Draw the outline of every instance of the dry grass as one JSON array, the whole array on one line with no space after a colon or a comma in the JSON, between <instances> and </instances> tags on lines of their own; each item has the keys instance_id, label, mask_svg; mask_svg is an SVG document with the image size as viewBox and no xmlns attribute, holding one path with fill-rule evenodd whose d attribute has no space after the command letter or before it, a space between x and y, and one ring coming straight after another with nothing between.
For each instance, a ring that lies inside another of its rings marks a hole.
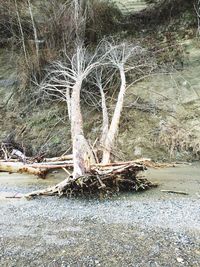
<instances>
[{"instance_id":1,"label":"dry grass","mask_svg":"<svg viewBox=\"0 0 200 267\"><path fill-rule=\"evenodd\" d=\"M15 5L13 0L3 1L5 0L0 0L0 38L6 42L10 42L17 51L20 52L18 63L18 68L20 84L22 89L28 88L33 80L40 82L44 74L44 67L56 59L63 57L64 52L69 55L73 50L76 37L75 28L77 26L74 20L74 7L71 0L64 1L60 0L56 0L42 1L36 6L32 0L32 6L35 26L32 22L29 9L28 2L23 0L17 1L17 6ZM85 25L80 24L80 27L85 28L83 39L88 45L92 46L105 35L116 31L116 25L120 18L121 14L115 5L109 1L104 0L100 1L94 0L88 0L85 12L86 16ZM35 40L34 31L34 26L37 34L38 40ZM39 53L37 53L37 44L39 48Z\"/></svg>"},{"instance_id":2,"label":"dry grass","mask_svg":"<svg viewBox=\"0 0 200 267\"><path fill-rule=\"evenodd\" d=\"M118 8L113 1L107 0L90 0L88 5L88 12L86 30L86 42L91 43L100 41L103 37L107 35L111 35L117 31L120 31L121 27L120 26L120 22L122 19L122 14Z\"/></svg>"},{"instance_id":3,"label":"dry grass","mask_svg":"<svg viewBox=\"0 0 200 267\"><path fill-rule=\"evenodd\" d=\"M199 138L195 133L194 129L192 129L186 126L185 127L181 124L167 123L162 122L160 126L159 132L158 136L156 140L156 143L163 146L168 150L171 159L172 158L176 158L177 153L182 153L186 152L190 153L197 158L199 158L200 154L200 142Z\"/></svg>"}]
</instances>

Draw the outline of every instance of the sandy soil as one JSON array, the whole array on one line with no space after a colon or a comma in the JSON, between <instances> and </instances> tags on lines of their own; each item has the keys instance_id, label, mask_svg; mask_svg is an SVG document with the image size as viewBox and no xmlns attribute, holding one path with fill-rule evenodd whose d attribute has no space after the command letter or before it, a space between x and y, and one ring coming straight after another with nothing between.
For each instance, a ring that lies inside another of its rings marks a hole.
<instances>
[{"instance_id":1,"label":"sandy soil","mask_svg":"<svg viewBox=\"0 0 200 267\"><path fill-rule=\"evenodd\" d=\"M159 182L160 187L142 193L121 195L111 200L70 200L63 198L40 198L29 201L24 199L16 200L0 199L0 266L20 266L49 266L53 267L70 266L111 266L156 267L161 266L166 267L183 266L198 267L200 259L200 165L189 165L181 167L147 171L147 175L151 180ZM46 182L22 175L11 175L0 173L0 191L7 191L26 192L49 185L63 179L63 174L51 174ZM185 196L160 192L162 189L181 190L190 194Z\"/></svg>"}]
</instances>

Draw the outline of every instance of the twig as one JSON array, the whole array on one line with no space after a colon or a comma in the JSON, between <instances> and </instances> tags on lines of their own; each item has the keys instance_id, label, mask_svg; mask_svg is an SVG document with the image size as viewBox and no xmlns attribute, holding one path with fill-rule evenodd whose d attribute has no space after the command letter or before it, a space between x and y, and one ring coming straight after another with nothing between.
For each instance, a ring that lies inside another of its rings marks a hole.
<instances>
[{"instance_id":1,"label":"twig","mask_svg":"<svg viewBox=\"0 0 200 267\"><path fill-rule=\"evenodd\" d=\"M70 176L71 174L67 169L63 167L62 169Z\"/></svg>"},{"instance_id":2,"label":"twig","mask_svg":"<svg viewBox=\"0 0 200 267\"><path fill-rule=\"evenodd\" d=\"M176 194L189 195L187 192L180 191L168 190L161 190L161 192L172 193Z\"/></svg>"},{"instance_id":3,"label":"twig","mask_svg":"<svg viewBox=\"0 0 200 267\"><path fill-rule=\"evenodd\" d=\"M98 174L97 177L96 175L98 182L99 180L100 185L99 189L102 188L106 188L106 186L102 181L99 176Z\"/></svg>"}]
</instances>

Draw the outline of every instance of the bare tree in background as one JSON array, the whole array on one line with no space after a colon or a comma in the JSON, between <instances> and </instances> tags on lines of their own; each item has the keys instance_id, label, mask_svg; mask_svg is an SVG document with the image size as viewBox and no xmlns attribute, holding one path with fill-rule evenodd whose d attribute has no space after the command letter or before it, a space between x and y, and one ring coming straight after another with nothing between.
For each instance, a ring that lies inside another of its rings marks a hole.
<instances>
[{"instance_id":1,"label":"bare tree in background","mask_svg":"<svg viewBox=\"0 0 200 267\"><path fill-rule=\"evenodd\" d=\"M32 5L30 0L27 0L29 11L31 19L33 29L34 35L34 39L36 52L38 63L39 65L39 42L38 38L37 29L36 27L34 18L32 9Z\"/></svg>"},{"instance_id":2,"label":"bare tree in background","mask_svg":"<svg viewBox=\"0 0 200 267\"><path fill-rule=\"evenodd\" d=\"M20 31L22 43L23 50L26 64L27 64L27 66L29 65L28 58L27 50L26 47L24 33L21 20L20 16L19 11L17 0L14 0L15 7L17 16L18 23Z\"/></svg>"},{"instance_id":3,"label":"bare tree in background","mask_svg":"<svg viewBox=\"0 0 200 267\"><path fill-rule=\"evenodd\" d=\"M196 13L197 21L197 32L199 36L200 32L200 0L197 0L196 3L195 5L194 3L194 8Z\"/></svg>"}]
</instances>

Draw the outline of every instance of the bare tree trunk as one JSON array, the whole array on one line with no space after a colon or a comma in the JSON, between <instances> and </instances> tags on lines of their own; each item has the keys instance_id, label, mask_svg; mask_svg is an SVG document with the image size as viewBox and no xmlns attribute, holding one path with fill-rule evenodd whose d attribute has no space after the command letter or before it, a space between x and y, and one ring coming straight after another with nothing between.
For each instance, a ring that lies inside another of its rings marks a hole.
<instances>
[{"instance_id":1,"label":"bare tree trunk","mask_svg":"<svg viewBox=\"0 0 200 267\"><path fill-rule=\"evenodd\" d=\"M91 163L95 162L93 154L89 145L84 135L83 128L83 123L81 111L80 100L80 92L82 84L82 80L78 79L74 86L71 99L71 130L73 149L73 160L74 168L73 177L74 179L78 177L83 176L86 174L90 167Z\"/></svg>"},{"instance_id":2,"label":"bare tree trunk","mask_svg":"<svg viewBox=\"0 0 200 267\"><path fill-rule=\"evenodd\" d=\"M17 17L20 31L22 40L22 48L23 46L24 55L27 66L29 65L28 60L27 52L26 50L25 39L23 30L20 16L18 8L17 0L15 0L15 5Z\"/></svg>"},{"instance_id":3,"label":"bare tree trunk","mask_svg":"<svg viewBox=\"0 0 200 267\"><path fill-rule=\"evenodd\" d=\"M103 156L102 163L104 163L105 164L110 162L111 151L115 141L115 137L116 137L118 131L121 114L123 108L124 98L126 90L126 80L125 71L123 66L122 66L119 68L120 72L121 84L117 102L113 116L111 123L105 142L104 141Z\"/></svg>"},{"instance_id":4,"label":"bare tree trunk","mask_svg":"<svg viewBox=\"0 0 200 267\"><path fill-rule=\"evenodd\" d=\"M105 94L101 85L99 85L101 95L102 107L103 122L102 127L102 134L100 142L101 144L105 144L104 143L106 139L107 133L108 135L109 124L108 109L107 111L106 99Z\"/></svg>"},{"instance_id":5,"label":"bare tree trunk","mask_svg":"<svg viewBox=\"0 0 200 267\"><path fill-rule=\"evenodd\" d=\"M66 99L68 112L68 116L70 121L71 121L71 101L70 90L68 87L66 90Z\"/></svg>"},{"instance_id":6,"label":"bare tree trunk","mask_svg":"<svg viewBox=\"0 0 200 267\"><path fill-rule=\"evenodd\" d=\"M36 52L38 63L39 65L39 45L37 31L33 15L31 4L30 0L28 0L29 11L32 23L34 35L34 39L35 43Z\"/></svg>"},{"instance_id":7,"label":"bare tree trunk","mask_svg":"<svg viewBox=\"0 0 200 267\"><path fill-rule=\"evenodd\" d=\"M85 1L81 0L74 0L73 5L74 3L74 21L75 25L76 39L77 44L80 43L82 43L85 37L85 31L86 23L85 10L86 6L85 5Z\"/></svg>"}]
</instances>

